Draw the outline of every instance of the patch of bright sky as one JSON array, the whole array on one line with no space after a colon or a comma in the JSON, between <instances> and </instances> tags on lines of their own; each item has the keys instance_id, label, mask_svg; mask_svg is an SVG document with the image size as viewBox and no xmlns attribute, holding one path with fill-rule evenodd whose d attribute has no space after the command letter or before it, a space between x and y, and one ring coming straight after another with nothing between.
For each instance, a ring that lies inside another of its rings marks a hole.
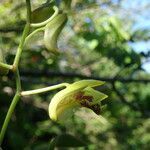
<instances>
[{"instance_id":1,"label":"patch of bright sky","mask_svg":"<svg viewBox=\"0 0 150 150\"><path fill-rule=\"evenodd\" d=\"M108 14L112 15L116 15L124 18L123 16L125 16L125 18L129 18L129 20L133 20L134 23L132 27L131 32L133 32L137 30L148 29L150 33L150 0L121 0L121 9L120 7L119 11L113 11L113 12L109 9L107 10ZM143 52L148 53L146 52L150 51L150 40L148 41L130 42L129 43L132 48L138 53ZM149 62L142 64L143 69L150 73L150 62ZM101 9L107 9L107 4L103 4L105 5L100 5ZM111 0L115 3L113 4L117 4L119 0ZM101 0L97 0L99 1ZM145 61L144 59L143 61Z\"/></svg>"},{"instance_id":2,"label":"patch of bright sky","mask_svg":"<svg viewBox=\"0 0 150 150\"><path fill-rule=\"evenodd\" d=\"M148 29L150 30L150 0L122 0L122 7L127 10L131 12L134 17L135 24L134 25L132 30L135 31L133 30L142 29ZM148 41L143 41L131 43L130 44L136 52L146 52L150 51L150 40ZM142 67L148 72L150 73L150 62L146 63L144 63ZM149 7L145 7L148 6L149 6Z\"/></svg>"}]
</instances>

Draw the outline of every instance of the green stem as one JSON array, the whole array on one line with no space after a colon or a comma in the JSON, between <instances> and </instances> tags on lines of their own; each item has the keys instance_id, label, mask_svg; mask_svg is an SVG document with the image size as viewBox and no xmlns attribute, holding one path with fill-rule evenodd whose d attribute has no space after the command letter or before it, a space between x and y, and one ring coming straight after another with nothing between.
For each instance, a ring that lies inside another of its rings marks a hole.
<instances>
[{"instance_id":1,"label":"green stem","mask_svg":"<svg viewBox=\"0 0 150 150\"><path fill-rule=\"evenodd\" d=\"M23 33L22 38L18 47L14 62L13 65L15 71L18 66L20 59L24 44L25 40L28 35L30 29L30 25L31 24L27 23L24 29Z\"/></svg>"},{"instance_id":2,"label":"green stem","mask_svg":"<svg viewBox=\"0 0 150 150\"><path fill-rule=\"evenodd\" d=\"M2 144L5 133L8 125L11 118L12 114L13 113L17 103L19 101L20 95L17 93L16 93L13 99L8 111L5 119L0 133L0 146Z\"/></svg>"},{"instance_id":3,"label":"green stem","mask_svg":"<svg viewBox=\"0 0 150 150\"><path fill-rule=\"evenodd\" d=\"M25 41L25 45L29 40L30 39L31 39L33 35L35 35L37 32L44 31L45 27L40 27L42 28L39 28L34 31L26 37Z\"/></svg>"},{"instance_id":4,"label":"green stem","mask_svg":"<svg viewBox=\"0 0 150 150\"><path fill-rule=\"evenodd\" d=\"M37 94L47 92L53 90L63 87L66 87L70 84L66 83L61 83L63 84L60 84L48 87L34 90L26 91L21 92L22 97L23 96Z\"/></svg>"},{"instance_id":5,"label":"green stem","mask_svg":"<svg viewBox=\"0 0 150 150\"><path fill-rule=\"evenodd\" d=\"M50 18L43 22L39 23L33 23L32 22L31 27L40 27L44 26L49 22L59 13L59 9L55 6L53 8L55 12L54 13Z\"/></svg>"},{"instance_id":6,"label":"green stem","mask_svg":"<svg viewBox=\"0 0 150 150\"><path fill-rule=\"evenodd\" d=\"M25 40L29 33L30 29L31 14L31 5L30 0L26 0L27 14L27 22L25 26L21 40L17 50L17 52L14 60L13 67L14 72L18 67L20 59L24 44Z\"/></svg>"},{"instance_id":7,"label":"green stem","mask_svg":"<svg viewBox=\"0 0 150 150\"><path fill-rule=\"evenodd\" d=\"M6 116L1 130L0 135L0 146L2 144L5 133L10 120L15 108L17 103L19 100L21 95L20 94L21 88L20 77L18 69L17 69L15 73L16 81L16 90L17 88L16 93L12 101Z\"/></svg>"},{"instance_id":8,"label":"green stem","mask_svg":"<svg viewBox=\"0 0 150 150\"><path fill-rule=\"evenodd\" d=\"M0 62L0 67L2 67L10 70L14 67L11 65L10 65Z\"/></svg>"},{"instance_id":9,"label":"green stem","mask_svg":"<svg viewBox=\"0 0 150 150\"><path fill-rule=\"evenodd\" d=\"M21 85L19 72L18 67L19 62L21 55L25 40L29 33L30 28L31 12L31 7L30 0L26 0L27 12L27 23L24 29L22 37L19 45L17 51L16 56L14 60L13 66L2 63L0 63L0 66L10 69L14 69L13 70L15 74L16 82L16 93L12 101L6 116L3 124L2 127L0 134L0 145L2 144L6 130L8 126L10 120L16 106L21 96L20 94L21 92Z\"/></svg>"},{"instance_id":10,"label":"green stem","mask_svg":"<svg viewBox=\"0 0 150 150\"><path fill-rule=\"evenodd\" d=\"M16 81L16 91L20 93L21 91L21 83L20 76L18 68L17 69L15 73Z\"/></svg>"},{"instance_id":11,"label":"green stem","mask_svg":"<svg viewBox=\"0 0 150 150\"><path fill-rule=\"evenodd\" d=\"M26 0L27 13L27 22L30 23L31 21L31 4L30 0Z\"/></svg>"}]
</instances>

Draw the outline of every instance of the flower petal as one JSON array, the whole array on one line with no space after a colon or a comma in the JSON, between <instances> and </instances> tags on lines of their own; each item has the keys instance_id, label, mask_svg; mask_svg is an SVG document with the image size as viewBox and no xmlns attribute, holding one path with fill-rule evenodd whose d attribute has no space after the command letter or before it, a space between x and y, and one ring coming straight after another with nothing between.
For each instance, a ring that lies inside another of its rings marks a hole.
<instances>
[{"instance_id":1,"label":"flower petal","mask_svg":"<svg viewBox=\"0 0 150 150\"><path fill-rule=\"evenodd\" d=\"M95 104L98 103L103 100L107 98L108 96L105 94L99 91L93 89L93 88L88 87L83 90L85 93L83 94L88 95L92 95L93 97L93 102L92 100L91 104Z\"/></svg>"},{"instance_id":2,"label":"flower petal","mask_svg":"<svg viewBox=\"0 0 150 150\"><path fill-rule=\"evenodd\" d=\"M73 95L74 91L70 91L66 88L67 89L62 90L55 95L52 99L49 106L49 115L51 119L55 121L57 120L59 115L66 109L72 107L76 107L74 106L78 105L73 98L72 93Z\"/></svg>"},{"instance_id":3,"label":"flower petal","mask_svg":"<svg viewBox=\"0 0 150 150\"><path fill-rule=\"evenodd\" d=\"M79 80L81 81L74 82L74 83L69 85L67 88L73 89L71 88L75 89L78 88L76 89L80 88L83 89L81 88L90 87L94 87L102 85L106 82L98 80L97 80Z\"/></svg>"}]
</instances>

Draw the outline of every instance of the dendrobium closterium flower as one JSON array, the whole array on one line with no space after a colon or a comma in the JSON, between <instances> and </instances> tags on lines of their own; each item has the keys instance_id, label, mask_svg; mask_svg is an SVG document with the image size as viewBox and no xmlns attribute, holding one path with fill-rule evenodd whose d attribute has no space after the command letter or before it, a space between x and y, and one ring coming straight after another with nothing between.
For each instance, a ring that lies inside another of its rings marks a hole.
<instances>
[{"instance_id":1,"label":"dendrobium closterium flower","mask_svg":"<svg viewBox=\"0 0 150 150\"><path fill-rule=\"evenodd\" d=\"M104 82L103 81L93 80L80 80L82 81L78 81L72 84L70 84L64 89L57 93L52 99L49 105L49 115L51 119L58 122L62 120L62 119L66 119L66 116L70 115L76 108L84 107L90 109L96 113L98 116L101 112L101 101L108 97L104 94L92 88L104 84Z\"/></svg>"}]
</instances>

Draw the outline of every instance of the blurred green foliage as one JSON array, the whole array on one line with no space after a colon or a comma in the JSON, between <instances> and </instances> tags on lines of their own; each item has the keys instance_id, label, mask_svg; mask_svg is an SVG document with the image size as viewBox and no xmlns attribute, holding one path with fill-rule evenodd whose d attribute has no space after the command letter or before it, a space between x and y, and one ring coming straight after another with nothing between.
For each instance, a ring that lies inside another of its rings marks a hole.
<instances>
[{"instance_id":1,"label":"blurred green foliage","mask_svg":"<svg viewBox=\"0 0 150 150\"><path fill-rule=\"evenodd\" d=\"M56 56L48 52L43 45L43 34L39 33L32 38L26 45L23 52L20 65L20 70L37 71L43 70L48 71L83 74L87 76L114 77L119 78L150 79L150 75L142 69L142 64L146 58L142 55L134 51L128 42L132 42L148 40L149 35L147 30L137 30L133 33L131 29L133 24L132 20L118 16L114 13L121 10L120 1L117 4L110 0L104 0L100 1L92 0L72 0L72 8L69 14L69 21L59 40L59 47L62 55ZM19 103L9 125L3 145L3 149L14 150L22 149L27 150L42 150L49 149L50 141L58 135L68 133L84 141L90 150L97 150L101 149L108 150L124 150L128 149L137 150L148 150L150 147L150 121L149 117L150 99L150 83L122 83L118 81L113 84L108 82L100 90L110 96L106 101L107 106L106 110L102 113L103 118L99 120L93 118L92 114L81 111L79 116L73 116L70 120L66 120L66 124L63 126L55 123L50 120L48 114L48 105L52 97L57 91L23 98ZM6 53L6 60L8 64L12 64L25 22L26 13L24 1L14 0L2 0L0 7L0 48ZM1 127L15 91L15 85L11 73L9 77L4 76L0 78L0 127ZM66 78L62 76L58 77L49 76L45 75L41 77L25 74L22 78L22 85L24 90L34 89L62 82L72 82L80 79L72 77ZM38 8L45 0L36 0L32 2L33 8ZM135 105L136 109L131 106ZM102 6L106 6L104 10ZM85 148L78 148L81 150Z\"/></svg>"}]
</instances>

